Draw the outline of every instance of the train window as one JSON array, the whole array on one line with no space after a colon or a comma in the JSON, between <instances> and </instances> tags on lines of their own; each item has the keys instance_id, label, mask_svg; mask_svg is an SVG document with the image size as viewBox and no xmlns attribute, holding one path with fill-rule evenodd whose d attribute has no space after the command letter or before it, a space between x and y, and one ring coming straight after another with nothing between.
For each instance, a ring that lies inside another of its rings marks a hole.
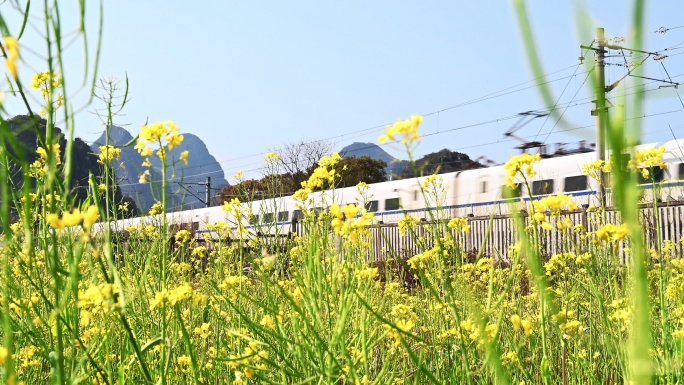
<instances>
[{"instance_id":1,"label":"train window","mask_svg":"<svg viewBox=\"0 0 684 385\"><path fill-rule=\"evenodd\" d=\"M648 178L644 178L640 167L637 177L640 184L649 184L654 182L657 183L663 181L664 177L664 170L659 167L652 167L648 168L649 172Z\"/></svg>"},{"instance_id":2,"label":"train window","mask_svg":"<svg viewBox=\"0 0 684 385\"><path fill-rule=\"evenodd\" d=\"M366 203L365 207L368 212L377 212L378 210L378 202L377 200L373 200Z\"/></svg>"},{"instance_id":3,"label":"train window","mask_svg":"<svg viewBox=\"0 0 684 385\"><path fill-rule=\"evenodd\" d=\"M289 212L287 211L279 211L277 215L277 221L280 222L284 222L288 220L289 216Z\"/></svg>"},{"instance_id":4,"label":"train window","mask_svg":"<svg viewBox=\"0 0 684 385\"><path fill-rule=\"evenodd\" d=\"M262 223L272 223L274 220L274 214L272 213L264 213L262 217Z\"/></svg>"},{"instance_id":5,"label":"train window","mask_svg":"<svg viewBox=\"0 0 684 385\"><path fill-rule=\"evenodd\" d=\"M259 216L257 215L251 214L248 220L250 225L254 225L259 223Z\"/></svg>"},{"instance_id":6,"label":"train window","mask_svg":"<svg viewBox=\"0 0 684 385\"><path fill-rule=\"evenodd\" d=\"M678 179L680 180L684 180L684 163L680 163L678 169Z\"/></svg>"},{"instance_id":7,"label":"train window","mask_svg":"<svg viewBox=\"0 0 684 385\"><path fill-rule=\"evenodd\" d=\"M301 220L305 218L303 211L298 209L293 211L293 217L292 215L293 220Z\"/></svg>"},{"instance_id":8,"label":"train window","mask_svg":"<svg viewBox=\"0 0 684 385\"><path fill-rule=\"evenodd\" d=\"M553 185L554 181L551 179L547 179L545 180L533 181L532 186L532 195L542 195L549 194L553 193Z\"/></svg>"},{"instance_id":9,"label":"train window","mask_svg":"<svg viewBox=\"0 0 684 385\"><path fill-rule=\"evenodd\" d=\"M400 206L399 204L399 200L400 199L396 198L385 199L385 211L394 210L398 210Z\"/></svg>"},{"instance_id":10,"label":"train window","mask_svg":"<svg viewBox=\"0 0 684 385\"><path fill-rule=\"evenodd\" d=\"M587 176L583 175L578 176L566 177L564 181L564 192L582 191L587 189Z\"/></svg>"},{"instance_id":11,"label":"train window","mask_svg":"<svg viewBox=\"0 0 684 385\"><path fill-rule=\"evenodd\" d=\"M314 207L312 210L315 216L317 217L326 210L322 207Z\"/></svg>"},{"instance_id":12,"label":"train window","mask_svg":"<svg viewBox=\"0 0 684 385\"><path fill-rule=\"evenodd\" d=\"M417 201L418 200L418 196L419 192L418 190L414 190L413 193L413 201Z\"/></svg>"},{"instance_id":13,"label":"train window","mask_svg":"<svg viewBox=\"0 0 684 385\"><path fill-rule=\"evenodd\" d=\"M487 183L486 181L482 181L481 186L480 192L482 193L486 193L487 191Z\"/></svg>"},{"instance_id":14,"label":"train window","mask_svg":"<svg viewBox=\"0 0 684 385\"><path fill-rule=\"evenodd\" d=\"M522 194L522 185L521 183L517 183L515 188L510 188L509 186L505 185L502 186L502 197L506 199L509 198L516 198L521 196Z\"/></svg>"}]
</instances>

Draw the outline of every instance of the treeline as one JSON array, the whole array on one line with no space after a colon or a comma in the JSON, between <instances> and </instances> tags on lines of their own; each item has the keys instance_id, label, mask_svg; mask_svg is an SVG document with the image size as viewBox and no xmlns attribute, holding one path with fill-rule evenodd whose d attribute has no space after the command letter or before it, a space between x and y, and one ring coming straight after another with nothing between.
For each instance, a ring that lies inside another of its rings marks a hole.
<instances>
[{"instance_id":1,"label":"treeline","mask_svg":"<svg viewBox=\"0 0 684 385\"><path fill-rule=\"evenodd\" d=\"M264 199L275 196L283 196L290 195L301 188L301 183L307 180L312 174L317 165L317 160L330 151L331 146L323 141L288 144L283 147L283 154L279 154L273 168L264 171L264 178L243 180L239 178L236 184L223 187L220 192L218 200L219 205L234 198L244 201ZM336 187L340 188L354 186L361 182L369 184L392 180L410 178L415 176L437 174L486 167L478 160L472 160L468 155L446 149L426 155L411 165L409 161L393 160L389 166L385 161L372 158L368 156L343 156L342 160L334 166L337 179ZM280 170L285 172L276 172Z\"/></svg>"}]
</instances>

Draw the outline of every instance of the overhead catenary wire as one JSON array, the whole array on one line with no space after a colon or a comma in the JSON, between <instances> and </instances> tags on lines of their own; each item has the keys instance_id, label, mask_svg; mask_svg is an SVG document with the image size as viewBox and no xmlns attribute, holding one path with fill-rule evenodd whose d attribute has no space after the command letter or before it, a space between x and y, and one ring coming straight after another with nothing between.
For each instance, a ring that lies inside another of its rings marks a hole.
<instances>
[{"instance_id":1,"label":"overhead catenary wire","mask_svg":"<svg viewBox=\"0 0 684 385\"><path fill-rule=\"evenodd\" d=\"M422 137L430 137L468 128L476 127L497 122L518 118L518 115L513 115L505 117L457 127L435 133L430 133L422 135ZM455 148L454 151L461 151L469 149L482 147L502 143L513 142L513 139L503 139L499 140L493 141L467 146L463 146ZM628 118L625 120L634 120L645 119L651 117L666 115L684 111L684 107L680 109L658 112L659 113L646 114L636 117ZM594 124L590 124L559 130L557 132L562 133L594 127ZM134 183L122 184L118 186L130 186L145 185L146 183ZM246 169L247 172L259 171L262 168L254 168L252 169ZM193 174L192 176L200 176L210 174L210 173ZM534 138L534 135L530 135L522 138L530 139ZM217 173L221 171L216 171L213 173Z\"/></svg>"},{"instance_id":2,"label":"overhead catenary wire","mask_svg":"<svg viewBox=\"0 0 684 385\"><path fill-rule=\"evenodd\" d=\"M445 108L422 114L424 116L431 116L442 112L487 100L523 91L532 88L537 87L541 84L547 84L567 79L571 80L578 75L591 73L591 70L579 73L576 72L581 64L576 64L541 76L482 96ZM339 138L342 139L333 143L337 144L351 140L384 129L387 124L381 124L329 137L318 141L328 141L334 139ZM542 83L536 83L532 86L520 88L522 86L538 80L546 78L552 75L566 70L572 68L576 69L572 75L550 80ZM463 129L506 120L518 116L513 114L513 116L496 119L474 124L462 126L456 129ZM263 156L262 152L235 158L221 160L217 162L219 165L238 160L246 159L258 156ZM566 110L570 107L579 106L584 104L578 102L589 98L585 98L576 100L574 106L572 100L571 102L559 104L552 108L558 108L564 105ZM214 171L186 174L186 178L208 175L216 175L222 171L218 170ZM252 162L242 165L229 168L231 169L245 169L245 167L251 167L262 163L261 162ZM200 164L184 168L186 171L207 166L209 164ZM260 170L262 168L256 168L246 169L247 172ZM443 131L440 127L440 132L444 133L454 131L454 129L450 129ZM545 141L551 133L549 132Z\"/></svg>"},{"instance_id":3,"label":"overhead catenary wire","mask_svg":"<svg viewBox=\"0 0 684 385\"><path fill-rule=\"evenodd\" d=\"M548 84L566 79L571 79L575 76L583 74L590 73L591 70L577 74L577 70L581 64L575 64L563 68L500 90L448 107L421 114L424 116L429 116L437 114L457 108L492 99L512 94L533 88L538 87L542 84ZM313 143L333 140L338 138L342 139L334 142L335 145L353 139L384 129L389 123L387 123L368 127L363 129L352 131L322 139L312 141ZM262 157L264 153L260 152L235 158L223 159L217 161L220 165L254 157ZM539 83L538 80L546 78L554 74L568 70L571 68L575 69L573 75L558 78ZM253 166L261 162L257 161L229 168L231 169L242 169ZM186 171L206 166L205 164L184 167ZM217 173L206 173L188 174L189 177L200 175L213 175ZM531 86L520 88L521 86L535 82Z\"/></svg>"}]
</instances>

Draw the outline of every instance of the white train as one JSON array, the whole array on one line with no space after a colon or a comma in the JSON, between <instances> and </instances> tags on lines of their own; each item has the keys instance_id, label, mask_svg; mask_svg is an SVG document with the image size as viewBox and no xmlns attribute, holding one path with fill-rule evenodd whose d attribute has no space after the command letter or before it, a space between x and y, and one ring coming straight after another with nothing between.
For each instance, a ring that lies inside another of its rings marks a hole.
<instances>
[{"instance_id":1,"label":"white train","mask_svg":"<svg viewBox=\"0 0 684 385\"><path fill-rule=\"evenodd\" d=\"M356 186L312 193L313 205L309 208L315 212L325 210L333 203L344 204L366 202L367 211L375 213L375 220L384 223L396 223L407 213L416 217L429 219L435 215L446 219L456 217L476 216L508 213L510 201L518 201L522 198L503 199L506 171L501 165L490 167L442 174L438 175L441 188L435 193L424 193L421 186L428 177L414 178L370 184L362 196ZM217 233L210 225L222 221L234 231L240 222L250 234L290 235L293 223L305 217L290 195L276 198L241 203L241 212L252 214L236 218L220 206L168 213L166 220L176 228L191 229L196 238L217 238ZM517 195L528 201L531 194L534 198L562 193L573 196L578 205L589 204L598 204L598 182L582 173L582 166L596 160L596 152L581 152L568 155L545 158L534 164L537 174L530 182L532 192L517 190ZM661 170L657 168L652 176L661 186L659 199L665 201L684 201L684 138L660 144L656 143L638 146L637 150L665 146L663 158L668 167ZM161 216L148 216L122 220L109 223L113 230L122 231L133 226L161 223ZM642 184L645 200L652 199L651 181Z\"/></svg>"}]
</instances>

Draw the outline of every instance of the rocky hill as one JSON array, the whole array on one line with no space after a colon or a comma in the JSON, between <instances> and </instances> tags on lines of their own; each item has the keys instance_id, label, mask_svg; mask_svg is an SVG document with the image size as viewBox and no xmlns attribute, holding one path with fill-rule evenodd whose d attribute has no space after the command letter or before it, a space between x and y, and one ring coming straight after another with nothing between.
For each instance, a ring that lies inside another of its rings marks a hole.
<instances>
[{"instance_id":1,"label":"rocky hill","mask_svg":"<svg viewBox=\"0 0 684 385\"><path fill-rule=\"evenodd\" d=\"M367 156L373 159L385 161L388 164L396 159L381 148L381 147L373 143L368 143L356 142L344 147L339 153L342 157L358 157Z\"/></svg>"},{"instance_id":2,"label":"rocky hill","mask_svg":"<svg viewBox=\"0 0 684 385\"><path fill-rule=\"evenodd\" d=\"M177 159L182 151L189 151L188 163L187 167L182 161L167 165L167 197L169 197L169 209L177 209L181 207L185 209L203 207L202 201L205 195L204 186L198 186L197 183L205 183L207 177L211 177L212 190L228 184L220 165L210 153L202 140L194 134L184 133L184 139L182 144L169 151L169 159ZM161 183L161 162L154 156L150 157L153 168L142 168L143 159L133 147L133 144L127 147L123 147L135 138L122 127L112 126L108 131L110 145L122 148L120 163L125 167L116 167L116 174L121 189L124 194L133 197L140 207L145 211L160 198L159 190ZM106 132L92 144L91 149L96 154L100 153L98 147L108 142ZM150 169L150 184L139 184L139 176L146 169Z\"/></svg>"},{"instance_id":3,"label":"rocky hill","mask_svg":"<svg viewBox=\"0 0 684 385\"><path fill-rule=\"evenodd\" d=\"M345 147L339 152L342 157L358 157L367 156L373 159L384 161L387 165L385 168L385 173L388 180L395 179L397 175L403 175L410 166L408 161L395 158L388 153L376 144L372 143L355 142Z\"/></svg>"},{"instance_id":4,"label":"rocky hill","mask_svg":"<svg viewBox=\"0 0 684 385\"><path fill-rule=\"evenodd\" d=\"M8 166L9 178L8 183L16 190L20 190L24 180L23 176L26 170L14 162L15 157L24 160L31 165L38 157L36 150L38 146L44 147L41 143L45 138L47 121L39 116L19 115L7 120L7 125L11 133L12 139L11 143L8 135L5 143L0 143L0 148L6 148L11 156ZM63 180L57 177L55 189L62 195L74 200L68 203L78 206L88 198L89 184L89 179L91 175L98 181L101 176L101 166L97 163L98 159L86 142L76 136L72 143L70 192L63 189L66 185ZM62 159L59 169L65 166L65 153L67 146L67 140L59 127L54 127L53 140L60 145ZM126 200L119 188L114 193L115 206ZM133 215L136 211L136 207L131 204L127 213L117 213L117 215ZM31 184L30 189L35 188L35 181L30 179Z\"/></svg>"}]
</instances>

